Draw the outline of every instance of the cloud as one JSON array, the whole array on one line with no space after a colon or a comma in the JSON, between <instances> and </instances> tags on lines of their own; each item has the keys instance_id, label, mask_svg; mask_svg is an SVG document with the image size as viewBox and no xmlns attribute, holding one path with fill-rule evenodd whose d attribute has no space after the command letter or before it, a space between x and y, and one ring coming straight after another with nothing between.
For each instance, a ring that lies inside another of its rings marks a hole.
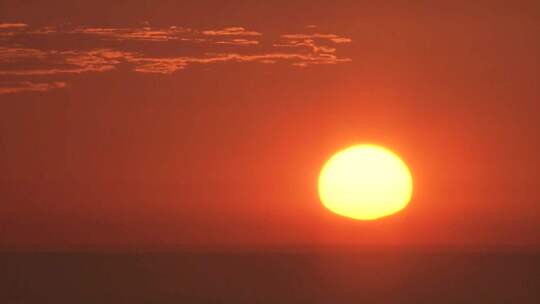
<instances>
[{"instance_id":1,"label":"cloud","mask_svg":"<svg viewBox=\"0 0 540 304\"><path fill-rule=\"evenodd\" d=\"M24 31L28 26L27 24L23 23L0 23L0 40L5 40L16 35L16 34Z\"/></svg>"},{"instance_id":2,"label":"cloud","mask_svg":"<svg viewBox=\"0 0 540 304\"><path fill-rule=\"evenodd\" d=\"M8 84L4 84L0 83L0 94L10 94L24 92L44 92L56 89L65 88L68 84L65 82L37 83L26 81L21 81L23 82Z\"/></svg>"},{"instance_id":3,"label":"cloud","mask_svg":"<svg viewBox=\"0 0 540 304\"><path fill-rule=\"evenodd\" d=\"M292 40L318 39L325 39L331 41L335 43L348 43L352 42L352 39L340 36L341 35L333 34L311 33L313 34L287 34L281 35L282 38Z\"/></svg>"},{"instance_id":4,"label":"cloud","mask_svg":"<svg viewBox=\"0 0 540 304\"><path fill-rule=\"evenodd\" d=\"M0 63L10 63L17 62L22 60L35 59L42 59L47 56L47 52L36 49L27 48L19 47L4 47L0 46Z\"/></svg>"},{"instance_id":5,"label":"cloud","mask_svg":"<svg viewBox=\"0 0 540 304\"><path fill-rule=\"evenodd\" d=\"M335 38L334 38L329 39L335 43L348 43L352 42L352 39L343 37L337 37Z\"/></svg>"},{"instance_id":6,"label":"cloud","mask_svg":"<svg viewBox=\"0 0 540 304\"><path fill-rule=\"evenodd\" d=\"M105 38L115 40L127 40L150 41L168 41L180 39L182 34L191 32L191 29L180 27L173 26L166 28L154 28L150 27L134 28L117 28L95 27L80 27L72 30L68 33L77 34L82 34L99 36Z\"/></svg>"},{"instance_id":7,"label":"cloud","mask_svg":"<svg viewBox=\"0 0 540 304\"><path fill-rule=\"evenodd\" d=\"M317 53L333 53L337 50L335 48L327 46L317 44L313 39L304 39L306 40L299 41L293 40L295 41L289 41L281 43L277 43L273 46L280 47L305 47L312 50L312 52Z\"/></svg>"},{"instance_id":8,"label":"cloud","mask_svg":"<svg viewBox=\"0 0 540 304\"><path fill-rule=\"evenodd\" d=\"M230 62L244 62L273 63L280 61L287 61L296 66L304 67L317 64L333 64L351 61L347 58L340 58L332 53L336 50L322 47L315 47L317 51L304 53L284 52L273 52L246 54L234 53L226 53L204 54L197 56L154 57L132 52L109 49L99 49L84 51L41 51L36 49L14 48L0 48L0 61L15 63L20 63L26 68L22 69L14 69L0 70L0 75L7 76L39 76L65 74L80 74L90 72L105 72L115 69L122 63L130 64L135 72L147 73L170 74L194 64L208 64Z\"/></svg>"},{"instance_id":9,"label":"cloud","mask_svg":"<svg viewBox=\"0 0 540 304\"><path fill-rule=\"evenodd\" d=\"M79 26L70 28L69 26L48 26L32 29L25 24L4 24L5 31L0 31L0 36L33 35L59 34L64 35L94 36L105 40L128 41L145 41L154 42L175 41L198 42L207 42L221 44L234 44L238 45L255 44L259 42L253 38L254 37L263 35L259 32L248 30L243 27L230 27L222 29L208 30L201 31L185 27L172 26L166 27L152 27L148 25L141 27L95 27ZM220 39L224 37L252 37L250 40L240 38L216 41L212 39Z\"/></svg>"},{"instance_id":10,"label":"cloud","mask_svg":"<svg viewBox=\"0 0 540 304\"><path fill-rule=\"evenodd\" d=\"M335 44L343 44L352 42L352 39L335 34L329 33L330 34L318 33L298 33L294 34L285 34L281 35L282 41L272 44L276 47L289 48L304 48L309 50L312 54L311 58L317 58L314 60L303 60L300 62L293 63L294 66L305 67L314 64L331 64L352 61L348 58L340 58L334 55L337 51L336 46L329 46L328 43ZM309 26L309 28L317 28L313 26Z\"/></svg>"},{"instance_id":11,"label":"cloud","mask_svg":"<svg viewBox=\"0 0 540 304\"><path fill-rule=\"evenodd\" d=\"M85 51L78 51L74 50L66 51L45 51L27 48L10 48L0 47L0 62L11 63L13 68L0 70L0 75L9 76L37 76L63 74L79 74L89 72L103 72L112 70L123 61L134 54L130 52L125 52L108 49L101 49ZM24 66L24 68L19 68L19 66Z\"/></svg>"},{"instance_id":12,"label":"cloud","mask_svg":"<svg viewBox=\"0 0 540 304\"><path fill-rule=\"evenodd\" d=\"M28 25L23 23L0 23L0 29L19 29L28 27Z\"/></svg>"},{"instance_id":13,"label":"cloud","mask_svg":"<svg viewBox=\"0 0 540 304\"><path fill-rule=\"evenodd\" d=\"M217 41L214 43L218 44L233 45L255 45L259 44L259 41L255 40L241 39L233 39L229 40Z\"/></svg>"},{"instance_id":14,"label":"cloud","mask_svg":"<svg viewBox=\"0 0 540 304\"><path fill-rule=\"evenodd\" d=\"M206 30L202 31L202 34L210 36L260 36L263 34L255 31L249 31L247 30L243 27L229 27L224 29L216 30Z\"/></svg>"},{"instance_id":15,"label":"cloud","mask_svg":"<svg viewBox=\"0 0 540 304\"><path fill-rule=\"evenodd\" d=\"M207 65L223 63L251 63L270 64L285 63L297 67L306 67L316 65L345 63L350 62L350 58L337 56L339 44L350 43L351 39L337 34L311 33L283 34L275 42L271 39L260 40L262 33L249 30L243 27L231 27L215 30L199 30L177 26L163 27L152 27L147 24L143 27L117 27L49 26L33 28L24 24L11 24L3 23L0 33L5 45L0 45L0 75L15 84L1 87L1 94L29 91L40 92L66 87L66 82L41 83L32 80L36 77L52 76L61 77L105 72L121 68L139 73L154 74L171 74L195 65ZM45 39L42 48L26 46L34 35L40 35L40 39ZM116 42L107 48L99 47L104 44L91 38ZM162 55L161 43L167 43L168 55ZM28 39L14 39L26 35ZM190 45L197 47L185 48ZM172 48L176 43L178 48Z\"/></svg>"},{"instance_id":16,"label":"cloud","mask_svg":"<svg viewBox=\"0 0 540 304\"><path fill-rule=\"evenodd\" d=\"M135 64L135 71L143 73L170 74L183 69L192 64L210 64L230 62L252 62L268 64L275 63L279 61L289 61L292 65L300 67L306 67L310 65L331 64L341 63L351 61L347 58L339 58L334 55L326 54L318 54L279 53L267 53L250 55L234 53L228 53L216 54L211 56L201 57L180 57L158 58L133 57L130 61Z\"/></svg>"}]
</instances>

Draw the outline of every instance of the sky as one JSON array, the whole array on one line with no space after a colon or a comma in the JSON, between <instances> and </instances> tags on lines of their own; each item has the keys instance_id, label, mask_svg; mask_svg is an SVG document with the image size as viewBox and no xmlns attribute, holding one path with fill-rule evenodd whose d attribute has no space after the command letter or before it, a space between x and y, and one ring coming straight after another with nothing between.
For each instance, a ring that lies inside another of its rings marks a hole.
<instances>
[{"instance_id":1,"label":"sky","mask_svg":"<svg viewBox=\"0 0 540 304\"><path fill-rule=\"evenodd\" d=\"M364 2L356 1L123 1L0 1L0 250L112 249L227 248L267 248L409 246L474 248L513 247L540 249L540 4L536 1L415 1ZM375 222L360 222L337 216L321 206L317 191L317 179L324 162L335 152L355 143L373 142L394 150L410 167L414 181L414 194L408 209Z\"/></svg>"}]
</instances>

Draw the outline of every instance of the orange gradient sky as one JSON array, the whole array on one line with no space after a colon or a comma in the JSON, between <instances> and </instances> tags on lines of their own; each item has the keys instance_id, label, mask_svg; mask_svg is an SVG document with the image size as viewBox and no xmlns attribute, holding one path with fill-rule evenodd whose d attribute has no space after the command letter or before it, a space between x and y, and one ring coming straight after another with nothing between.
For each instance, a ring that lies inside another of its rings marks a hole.
<instances>
[{"instance_id":1,"label":"orange gradient sky","mask_svg":"<svg viewBox=\"0 0 540 304\"><path fill-rule=\"evenodd\" d=\"M182 4L172 1L86 2L49 1L45 3L0 1L0 246L1 250L79 248L237 248L325 246L440 246L473 247L514 246L540 249L540 15L538 1L502 2L443 1L414 3L403 1L366 5L353 1L296 1L248 2L200 1ZM325 209L318 199L317 179L324 162L337 151L362 141L376 143L395 151L410 167L415 185L412 201L404 211L374 222L360 222L337 216Z\"/></svg>"}]
</instances>

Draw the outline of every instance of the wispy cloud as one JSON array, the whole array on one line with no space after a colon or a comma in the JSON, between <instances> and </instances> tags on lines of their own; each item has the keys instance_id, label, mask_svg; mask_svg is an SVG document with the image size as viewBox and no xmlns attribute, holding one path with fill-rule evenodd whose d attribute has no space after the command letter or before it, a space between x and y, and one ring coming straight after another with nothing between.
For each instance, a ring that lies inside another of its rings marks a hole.
<instances>
[{"instance_id":1,"label":"wispy cloud","mask_svg":"<svg viewBox=\"0 0 540 304\"><path fill-rule=\"evenodd\" d=\"M317 54L281 53L274 53L256 54L250 55L234 53L224 53L211 56L201 57L180 57L158 58L134 57L129 60L136 64L135 71L139 72L148 73L170 74L183 69L192 64L208 64L230 62L252 62L268 64L276 63L279 61L289 61L293 66L306 67L310 65L323 64L333 64L347 62L351 60L347 58L339 58L334 55L328 54Z\"/></svg>"},{"instance_id":2,"label":"wispy cloud","mask_svg":"<svg viewBox=\"0 0 540 304\"><path fill-rule=\"evenodd\" d=\"M343 37L337 37L335 38L334 38L329 39L335 43L351 43L352 41L352 39Z\"/></svg>"},{"instance_id":3,"label":"wispy cloud","mask_svg":"<svg viewBox=\"0 0 540 304\"><path fill-rule=\"evenodd\" d=\"M28 91L42 92L67 86L65 81L45 83L33 81L33 77L72 75L105 72L120 68L127 68L139 73L170 74L194 65L205 65L231 62L273 64L280 62L288 63L293 66L304 67L315 65L344 63L352 60L337 55L338 45L351 42L349 38L335 34L313 33L284 34L278 36L278 40L262 39L262 33L241 27L232 27L214 30L199 30L177 26L165 27L96 27L50 26L34 28L22 23L1 23L0 28L5 45L0 44L0 76L9 78L11 86L4 84L0 90L0 94L13 93ZM19 41L31 41L31 39L14 39L26 35L40 35L41 39L52 38L45 49L26 46ZM176 49L172 45L178 44L177 54L167 55L158 55L161 48L151 47L160 43L167 43L169 52ZM107 48L87 47L93 45L103 45L107 40L116 42ZM152 42L142 47L138 47L132 43ZM105 41L100 43L90 38L97 38ZM82 38L86 47L79 47ZM188 52L183 51L190 45L197 47L188 48ZM58 41L63 41L60 45L54 47ZM66 45L73 46L66 49Z\"/></svg>"},{"instance_id":4,"label":"wispy cloud","mask_svg":"<svg viewBox=\"0 0 540 304\"><path fill-rule=\"evenodd\" d=\"M321 39L325 39L331 41L335 43L348 43L352 42L352 39L335 34L310 33L312 34L286 34L281 36L282 38L292 40L306 40Z\"/></svg>"},{"instance_id":5,"label":"wispy cloud","mask_svg":"<svg viewBox=\"0 0 540 304\"><path fill-rule=\"evenodd\" d=\"M17 29L24 28L28 27L28 25L23 23L0 23L0 29Z\"/></svg>"},{"instance_id":6,"label":"wispy cloud","mask_svg":"<svg viewBox=\"0 0 540 304\"><path fill-rule=\"evenodd\" d=\"M297 33L295 34L285 34L281 35L281 41L273 44L275 47L290 48L298 48L307 49L310 53L309 60L303 60L293 63L294 66L305 67L314 64L331 64L352 61L348 58L340 58L335 55L337 48L336 44L351 43L352 39L335 34L311 33ZM313 29L317 26L308 26L309 29Z\"/></svg>"},{"instance_id":7,"label":"wispy cloud","mask_svg":"<svg viewBox=\"0 0 540 304\"><path fill-rule=\"evenodd\" d=\"M63 88L67 86L67 82L38 83L27 81L22 81L18 83L0 83L0 94L10 94L24 92L44 92L56 89Z\"/></svg>"},{"instance_id":8,"label":"wispy cloud","mask_svg":"<svg viewBox=\"0 0 540 304\"><path fill-rule=\"evenodd\" d=\"M11 68L5 68L0 71L0 75L9 76L37 76L63 74L79 74L89 72L101 72L113 70L118 64L132 56L133 53L117 51L109 49L101 49L85 51L78 51L74 50L66 51L45 51L27 48L10 48L0 47L0 63L11 63Z\"/></svg>"},{"instance_id":9,"label":"wispy cloud","mask_svg":"<svg viewBox=\"0 0 540 304\"><path fill-rule=\"evenodd\" d=\"M234 45L255 45L259 44L259 41L255 40L241 39L232 39L230 40L226 40L218 41L214 42L217 44Z\"/></svg>"},{"instance_id":10,"label":"wispy cloud","mask_svg":"<svg viewBox=\"0 0 540 304\"><path fill-rule=\"evenodd\" d=\"M317 53L334 53L337 49L329 46L321 45L317 43L312 39L305 39L303 40L299 41L293 40L295 41L288 41L274 44L275 47L304 47L310 49L312 52Z\"/></svg>"},{"instance_id":11,"label":"wispy cloud","mask_svg":"<svg viewBox=\"0 0 540 304\"><path fill-rule=\"evenodd\" d=\"M47 56L47 52L41 50L21 47L6 47L0 46L0 63L15 63L23 60L34 59L41 60Z\"/></svg>"},{"instance_id":12,"label":"wispy cloud","mask_svg":"<svg viewBox=\"0 0 540 304\"><path fill-rule=\"evenodd\" d=\"M24 32L25 29L28 28L28 25L24 23L0 23L0 41L9 39L9 38L14 36L19 33Z\"/></svg>"},{"instance_id":13,"label":"wispy cloud","mask_svg":"<svg viewBox=\"0 0 540 304\"><path fill-rule=\"evenodd\" d=\"M110 39L119 40L128 40L151 41L168 41L180 39L182 34L191 32L191 29L180 27L173 26L166 28L154 28L150 27L134 28L117 28L95 27L81 27L71 30L70 33L77 34L83 34L99 36Z\"/></svg>"},{"instance_id":14,"label":"wispy cloud","mask_svg":"<svg viewBox=\"0 0 540 304\"><path fill-rule=\"evenodd\" d=\"M202 34L212 36L260 36L263 34L261 33L247 30L243 27L229 27L224 29L216 30L206 30L202 31Z\"/></svg>"}]
</instances>

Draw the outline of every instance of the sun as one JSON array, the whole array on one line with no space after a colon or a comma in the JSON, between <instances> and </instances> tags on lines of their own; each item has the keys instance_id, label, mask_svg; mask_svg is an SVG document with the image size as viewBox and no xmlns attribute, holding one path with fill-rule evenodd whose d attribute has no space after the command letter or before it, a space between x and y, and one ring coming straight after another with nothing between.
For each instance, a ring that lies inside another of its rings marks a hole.
<instances>
[{"instance_id":1,"label":"sun","mask_svg":"<svg viewBox=\"0 0 540 304\"><path fill-rule=\"evenodd\" d=\"M318 183L319 194L322 202L328 209L337 214L359 220L373 220L393 214L405 208L411 199L413 186L412 176L408 167L396 154L389 150L380 146L371 144L359 144L338 152L327 161L321 171Z\"/></svg>"}]
</instances>

